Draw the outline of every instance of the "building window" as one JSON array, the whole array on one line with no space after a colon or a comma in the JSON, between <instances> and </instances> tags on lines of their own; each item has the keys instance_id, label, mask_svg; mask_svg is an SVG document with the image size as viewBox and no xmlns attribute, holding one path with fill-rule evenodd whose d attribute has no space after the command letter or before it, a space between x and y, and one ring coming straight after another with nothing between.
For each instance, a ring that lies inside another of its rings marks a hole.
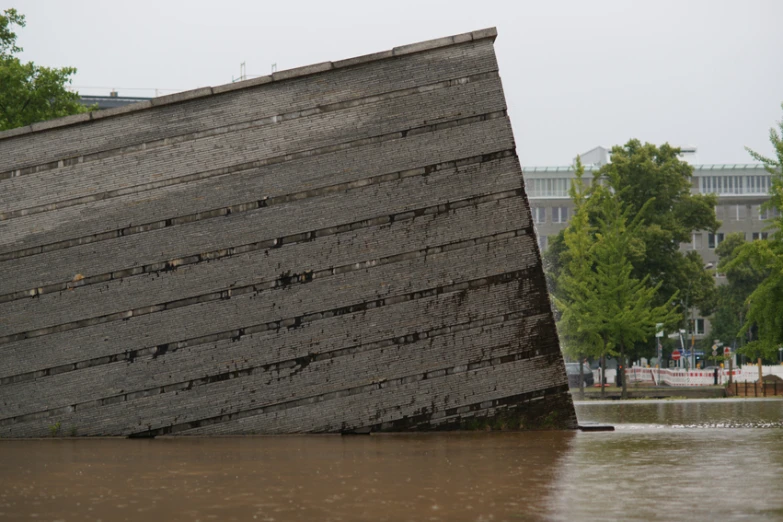
<instances>
[{"instance_id":1,"label":"building window","mask_svg":"<svg viewBox=\"0 0 783 522\"><path fill-rule=\"evenodd\" d=\"M724 239L724 233L718 233L714 234L709 232L708 237L708 248L713 249L717 247Z\"/></svg>"},{"instance_id":2,"label":"building window","mask_svg":"<svg viewBox=\"0 0 783 522\"><path fill-rule=\"evenodd\" d=\"M753 233L752 234L752 238L754 241L759 239L764 240L768 239L768 233L766 232L755 232Z\"/></svg>"},{"instance_id":3,"label":"building window","mask_svg":"<svg viewBox=\"0 0 783 522\"><path fill-rule=\"evenodd\" d=\"M758 175L756 176L747 176L746 178L748 186L748 190L747 193L752 194L759 194L764 195L768 194L769 188L770 176L766 175Z\"/></svg>"},{"instance_id":4,"label":"building window","mask_svg":"<svg viewBox=\"0 0 783 522\"><path fill-rule=\"evenodd\" d=\"M746 205L735 205L731 214L733 219L739 221L745 220L747 216L747 210Z\"/></svg>"},{"instance_id":5,"label":"building window","mask_svg":"<svg viewBox=\"0 0 783 522\"><path fill-rule=\"evenodd\" d=\"M703 247L703 237L702 233L694 233L692 237L692 246L693 250L701 250Z\"/></svg>"},{"instance_id":6,"label":"building window","mask_svg":"<svg viewBox=\"0 0 783 522\"><path fill-rule=\"evenodd\" d=\"M568 191L570 186L570 178L541 178L537 179L531 179L527 181L528 197L533 198L553 197L564 198L569 197Z\"/></svg>"},{"instance_id":7,"label":"building window","mask_svg":"<svg viewBox=\"0 0 783 522\"><path fill-rule=\"evenodd\" d=\"M568 207L552 207L552 223L566 223L568 220Z\"/></svg>"},{"instance_id":8,"label":"building window","mask_svg":"<svg viewBox=\"0 0 783 522\"><path fill-rule=\"evenodd\" d=\"M750 194L761 195L765 195L769 192L770 175L754 175L752 176L700 176L698 181L699 187L699 192L703 194L734 195Z\"/></svg>"},{"instance_id":9,"label":"building window","mask_svg":"<svg viewBox=\"0 0 783 522\"><path fill-rule=\"evenodd\" d=\"M695 332L693 332L697 335L703 335L705 332L705 320L702 318L698 318L696 319L695 320Z\"/></svg>"},{"instance_id":10,"label":"building window","mask_svg":"<svg viewBox=\"0 0 783 522\"><path fill-rule=\"evenodd\" d=\"M534 223L539 224L546 222L546 207L533 207L533 219Z\"/></svg>"},{"instance_id":11,"label":"building window","mask_svg":"<svg viewBox=\"0 0 783 522\"><path fill-rule=\"evenodd\" d=\"M761 220L774 219L780 216L780 214L778 210L774 208L764 209L759 205L759 219Z\"/></svg>"}]
</instances>

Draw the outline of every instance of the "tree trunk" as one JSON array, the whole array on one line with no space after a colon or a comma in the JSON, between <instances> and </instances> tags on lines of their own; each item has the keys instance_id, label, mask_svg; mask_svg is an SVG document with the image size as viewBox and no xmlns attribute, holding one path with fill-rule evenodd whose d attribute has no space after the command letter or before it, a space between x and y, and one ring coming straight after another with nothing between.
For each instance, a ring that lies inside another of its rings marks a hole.
<instances>
[{"instance_id":1,"label":"tree trunk","mask_svg":"<svg viewBox=\"0 0 783 522\"><path fill-rule=\"evenodd\" d=\"M627 382L625 370L627 364L625 355L624 350L624 345L622 342L620 345L620 366L618 369L621 375L622 386L621 399L623 400L627 399Z\"/></svg>"},{"instance_id":2,"label":"tree trunk","mask_svg":"<svg viewBox=\"0 0 783 522\"><path fill-rule=\"evenodd\" d=\"M579 364L579 371L580 377L579 381L580 385L579 387L581 400L585 400L584 380L583 365L584 367L583 359L584 358L580 357Z\"/></svg>"}]
</instances>

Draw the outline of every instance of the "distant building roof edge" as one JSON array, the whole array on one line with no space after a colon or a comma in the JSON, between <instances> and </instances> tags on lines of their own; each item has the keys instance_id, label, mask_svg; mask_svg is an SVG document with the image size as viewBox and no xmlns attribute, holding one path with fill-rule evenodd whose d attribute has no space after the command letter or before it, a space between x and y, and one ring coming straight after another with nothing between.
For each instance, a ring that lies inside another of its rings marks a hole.
<instances>
[{"instance_id":1,"label":"distant building roof edge","mask_svg":"<svg viewBox=\"0 0 783 522\"><path fill-rule=\"evenodd\" d=\"M692 165L695 170L752 170L765 169L765 165L761 163L751 163L747 164L700 164ZM522 166L523 173L534 172L573 172L573 166L534 166L526 167ZM590 172L598 169L598 167L591 165L584 165L585 172Z\"/></svg>"}]
</instances>

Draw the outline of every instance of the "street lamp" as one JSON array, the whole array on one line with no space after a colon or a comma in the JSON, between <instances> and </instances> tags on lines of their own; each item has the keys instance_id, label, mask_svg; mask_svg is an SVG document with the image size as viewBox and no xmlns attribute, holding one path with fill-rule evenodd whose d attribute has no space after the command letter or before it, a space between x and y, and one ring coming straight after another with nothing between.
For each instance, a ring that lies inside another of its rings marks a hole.
<instances>
[{"instance_id":1,"label":"street lamp","mask_svg":"<svg viewBox=\"0 0 783 522\"><path fill-rule=\"evenodd\" d=\"M782 346L778 348L779 352L779 360L783 365L783 346Z\"/></svg>"}]
</instances>

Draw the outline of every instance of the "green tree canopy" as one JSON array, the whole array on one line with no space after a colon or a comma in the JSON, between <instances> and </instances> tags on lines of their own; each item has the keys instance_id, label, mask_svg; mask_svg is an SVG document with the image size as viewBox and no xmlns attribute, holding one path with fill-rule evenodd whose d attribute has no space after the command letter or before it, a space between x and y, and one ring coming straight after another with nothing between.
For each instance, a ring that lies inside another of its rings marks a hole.
<instances>
[{"instance_id":1,"label":"green tree canopy","mask_svg":"<svg viewBox=\"0 0 783 522\"><path fill-rule=\"evenodd\" d=\"M588 357L601 357L605 353L603 341L599 334L583 326L588 317L580 313L579 302L589 291L587 281L591 278L593 269L592 250L594 243L594 227L590 224L587 206L588 189L583 180L584 170L581 159L577 156L575 167L575 179L570 186L569 193L574 204L574 212L568 228L564 232L563 241L565 262L561 273L559 286L566 291L561 301L556 299L556 309L561 311L558 331L563 351L569 357L578 361L581 378L584 359ZM584 381L580 378L580 393L584 395Z\"/></svg>"},{"instance_id":2,"label":"green tree canopy","mask_svg":"<svg viewBox=\"0 0 783 522\"><path fill-rule=\"evenodd\" d=\"M690 242L692 233L699 230L716 231L720 225L715 216L716 195L691 194L693 167L678 158L680 150L665 144L659 147L648 143L642 144L637 140L630 140L626 145L613 147L611 161L599 170L598 175L606 178L620 201L634 212L640 213L645 225L640 231L640 236L645 245L644 258L634 262L634 274L638 279L648 276L654 285L660 282L662 299L666 299L680 289L686 288L690 282L693 296L689 301L708 311L714 299L712 278L707 277L693 281L693 275L703 273L703 261L694 253L689 257L679 251L680 244ZM652 197L652 202L643 208Z\"/></svg>"},{"instance_id":3,"label":"green tree canopy","mask_svg":"<svg viewBox=\"0 0 783 522\"><path fill-rule=\"evenodd\" d=\"M559 292L554 298L556 307L561 313L560 325L568 347L571 340L580 347L572 350L591 355L619 355L622 365L627 366L626 348L652 337L656 323L675 324L680 317L673 305L676 293L662 304L656 304L662 281L650 286L648 277L635 278L631 259L645 258L643 235L644 225L642 216L654 200L647 201L637 212L596 178L587 190L582 181L582 166L577 160L575 179L571 191L575 204L575 214L563 234L565 263L557 281ZM590 215L595 216L596 226L590 223ZM625 394L625 379L622 387Z\"/></svg>"},{"instance_id":4,"label":"green tree canopy","mask_svg":"<svg viewBox=\"0 0 783 522\"><path fill-rule=\"evenodd\" d=\"M714 280L703 268L705 263L697 252L684 253L679 250L680 244L691 241L691 234L697 231L716 231L720 225L715 216L716 195L691 194L693 168L678 158L679 150L666 144L659 147L648 143L644 144L637 140L631 140L623 146L613 146L611 161L595 172L596 182L607 189L591 194L591 198L614 199L628 211L630 216L639 217L640 224L635 236L637 242L624 253L632 267L632 276L638 280L645 280L650 287L659 286L655 296L655 305L662 305L678 292L684 309L695 304L705 316L713 311L716 300ZM544 260L551 292L555 295L562 295L559 288L561 271L568 262L569 250L565 243L563 231L551 243ZM589 206L589 222L596 227L608 207L595 203ZM636 343L632 348L636 356L652 349L652 345Z\"/></svg>"},{"instance_id":5,"label":"green tree canopy","mask_svg":"<svg viewBox=\"0 0 783 522\"><path fill-rule=\"evenodd\" d=\"M66 87L71 81L71 77L76 71L74 67L51 68L37 65L32 62L23 63L16 55L23 50L16 43L17 37L14 27L26 27L25 17L13 9L7 9L0 16L0 131L27 125L37 122L87 111L79 102L78 93L68 91Z\"/></svg>"},{"instance_id":6,"label":"green tree canopy","mask_svg":"<svg viewBox=\"0 0 783 522\"><path fill-rule=\"evenodd\" d=\"M750 341L741 351L752 357L762 357L774 360L779 347L783 345L783 216L779 213L777 218L771 220L771 227L774 231L772 239L749 242L736 249L734 258L725 264L727 271L739 274L751 273L759 274L764 278L746 299L747 313L740 335L755 332ZM763 207L783 210L783 120L778 123L779 131L774 128L770 128L770 141L776 154L775 158L766 157L754 151L747 149L753 158L763 162L771 177L770 199Z\"/></svg>"},{"instance_id":7,"label":"green tree canopy","mask_svg":"<svg viewBox=\"0 0 783 522\"><path fill-rule=\"evenodd\" d=\"M739 336L747 314L747 299L764 279L768 272L759 270L755 267L745 263L733 264L741 250L746 244L743 233L734 233L726 236L725 240L718 245L715 252L719 256L718 271L726 275L726 284L720 285L717 289L717 304L712 320L712 338L717 339L728 345L734 345L738 341L741 346L745 341Z\"/></svg>"}]
</instances>

